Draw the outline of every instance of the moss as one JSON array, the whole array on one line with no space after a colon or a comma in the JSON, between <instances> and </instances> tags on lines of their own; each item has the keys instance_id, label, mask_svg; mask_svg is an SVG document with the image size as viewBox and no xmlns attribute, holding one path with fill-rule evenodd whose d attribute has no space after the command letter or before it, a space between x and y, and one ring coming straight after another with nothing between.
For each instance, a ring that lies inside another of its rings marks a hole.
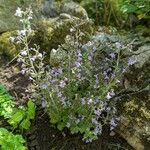
<instances>
[{"instance_id":1,"label":"moss","mask_svg":"<svg viewBox=\"0 0 150 150\"><path fill-rule=\"evenodd\" d=\"M93 31L93 26L91 22L80 19L75 17L75 18L66 19L62 19L58 17L57 18L46 20L40 20L38 25L38 29L36 34L35 37L36 41L37 41L41 48L42 49L48 52L49 51L53 48L57 48L60 44L64 43L64 42L66 35L70 34L70 27L71 29L73 25L74 26L79 25L79 29L87 35L92 33Z\"/></svg>"},{"instance_id":2,"label":"moss","mask_svg":"<svg viewBox=\"0 0 150 150\"><path fill-rule=\"evenodd\" d=\"M10 37L14 35L15 35L15 31L11 31L13 32L6 32L2 34L1 33L0 40L0 55L4 55L7 56L12 59L13 58L17 55L17 45L16 45L9 40Z\"/></svg>"}]
</instances>

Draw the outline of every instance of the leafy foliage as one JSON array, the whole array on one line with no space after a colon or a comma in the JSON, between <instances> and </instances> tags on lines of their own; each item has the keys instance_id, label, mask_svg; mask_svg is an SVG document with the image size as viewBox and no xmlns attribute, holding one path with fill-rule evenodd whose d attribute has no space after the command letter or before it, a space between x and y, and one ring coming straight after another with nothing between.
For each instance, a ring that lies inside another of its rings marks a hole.
<instances>
[{"instance_id":1,"label":"leafy foliage","mask_svg":"<svg viewBox=\"0 0 150 150\"><path fill-rule=\"evenodd\" d=\"M9 94L6 89L3 85L0 85L0 116L4 117L4 119L7 119L10 125L11 125L15 128L19 127L18 126L23 129L29 129L30 125L31 125L30 120L33 119L34 119L35 113L35 104L30 100L28 101L27 106L28 107L22 107L24 106L17 108L16 103L12 101L12 97Z\"/></svg>"},{"instance_id":2,"label":"leafy foliage","mask_svg":"<svg viewBox=\"0 0 150 150\"><path fill-rule=\"evenodd\" d=\"M140 19L145 18L149 18L150 20L150 1L148 0L120 0L117 2L119 2L120 12L121 10L124 14L135 13L138 17Z\"/></svg>"},{"instance_id":3,"label":"leafy foliage","mask_svg":"<svg viewBox=\"0 0 150 150\"><path fill-rule=\"evenodd\" d=\"M33 119L34 119L35 113L35 104L30 100L28 101L27 106L22 106L17 108L17 106L13 100L13 99L7 91L5 87L1 84L0 85L0 116L7 120L9 124L13 126L13 128L17 128L18 127L21 129L29 129L31 124L30 120ZM25 143L25 141L21 135L15 135L7 130L6 128L0 128L0 145L3 150L24 150L26 149L23 144Z\"/></svg>"},{"instance_id":4,"label":"leafy foliage","mask_svg":"<svg viewBox=\"0 0 150 150\"><path fill-rule=\"evenodd\" d=\"M13 112L15 104L12 100L12 98L8 92L7 91L5 87L1 84L0 85L0 116L3 116L5 119L10 118L11 118L11 116Z\"/></svg>"},{"instance_id":5,"label":"leafy foliage","mask_svg":"<svg viewBox=\"0 0 150 150\"><path fill-rule=\"evenodd\" d=\"M33 119L34 119L35 113L35 106L34 104L30 99L27 104L27 107L22 108L17 110L13 113L11 117L8 121L10 124L11 125L16 128L19 124L19 126L20 128L25 129L29 129L29 128L31 124L30 120Z\"/></svg>"},{"instance_id":6,"label":"leafy foliage","mask_svg":"<svg viewBox=\"0 0 150 150\"><path fill-rule=\"evenodd\" d=\"M2 150L26 150L25 146L24 145L25 141L22 136L17 134L18 135L15 135L7 130L8 129L2 128L0 128L0 144L1 148L0 149L2 148Z\"/></svg>"}]
</instances>

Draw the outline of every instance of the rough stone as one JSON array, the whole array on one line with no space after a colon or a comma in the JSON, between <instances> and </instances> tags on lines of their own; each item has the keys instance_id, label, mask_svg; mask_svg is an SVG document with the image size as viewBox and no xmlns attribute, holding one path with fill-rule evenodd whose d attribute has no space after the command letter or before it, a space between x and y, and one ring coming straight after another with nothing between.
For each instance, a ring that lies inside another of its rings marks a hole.
<instances>
[{"instance_id":1,"label":"rough stone","mask_svg":"<svg viewBox=\"0 0 150 150\"><path fill-rule=\"evenodd\" d=\"M82 19L86 19L86 20L90 19L88 17L88 15L86 11L83 7L76 3L72 1L68 1L56 2L54 0L50 0L48 1L44 1L43 6L42 4L41 12L44 16L52 18L58 17L59 15L63 13L68 14L75 17Z\"/></svg>"},{"instance_id":2,"label":"rough stone","mask_svg":"<svg viewBox=\"0 0 150 150\"><path fill-rule=\"evenodd\" d=\"M121 101L119 107L123 109L120 110L121 117L121 120L120 125L117 131L121 136L127 140L127 141L134 149L139 150L145 150L149 149L150 145L150 110L150 80L150 67L149 69L150 63L150 43L149 45L148 43L141 46L135 51L132 54L133 59L137 62L126 72L124 81L128 83L128 86L126 87L126 91L130 90L132 92L125 95L125 96Z\"/></svg>"},{"instance_id":3,"label":"rough stone","mask_svg":"<svg viewBox=\"0 0 150 150\"><path fill-rule=\"evenodd\" d=\"M11 31L19 28L20 26L18 19L14 15L17 8L17 7L21 7L23 10L31 5L34 11L36 10L37 12L37 9L35 9L39 4L40 6L40 1L43 1L41 0L13 0L15 1L9 0L0 0L0 33L8 31Z\"/></svg>"},{"instance_id":4,"label":"rough stone","mask_svg":"<svg viewBox=\"0 0 150 150\"><path fill-rule=\"evenodd\" d=\"M35 37L35 39L41 47L41 49L48 51L49 51L53 48L57 48L58 46L59 45L63 43L65 39L66 35L70 34L70 29L74 26L78 26L79 29L83 32L87 34L91 34L93 31L93 26L92 22L85 20L80 19L76 17L71 16L67 14L65 16L64 14L59 17L48 19L44 19L39 21L38 28ZM62 17L63 15L63 19Z\"/></svg>"},{"instance_id":5,"label":"rough stone","mask_svg":"<svg viewBox=\"0 0 150 150\"><path fill-rule=\"evenodd\" d=\"M12 59L13 58L15 57L18 52L17 49L17 45L14 43L10 41L10 37L15 35L15 31L10 31L12 32L6 32L0 35L0 57L3 53L3 55L7 56Z\"/></svg>"}]
</instances>

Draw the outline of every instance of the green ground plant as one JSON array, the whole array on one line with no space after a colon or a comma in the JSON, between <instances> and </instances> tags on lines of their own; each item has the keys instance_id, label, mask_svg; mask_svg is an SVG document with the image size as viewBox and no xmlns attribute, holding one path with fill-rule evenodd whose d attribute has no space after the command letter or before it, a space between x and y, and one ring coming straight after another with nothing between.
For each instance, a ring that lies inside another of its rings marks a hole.
<instances>
[{"instance_id":1,"label":"green ground plant","mask_svg":"<svg viewBox=\"0 0 150 150\"><path fill-rule=\"evenodd\" d=\"M5 119L13 128L13 130L18 128L22 131L24 129L29 129L31 124L31 120L34 119L35 115L35 104L30 100L28 101L27 106L17 106L15 102L13 101L13 97L11 96L10 95L5 87L1 84L0 85L0 115L1 119ZM3 150L24 150L26 149L24 146L25 141L22 136L23 135L16 135L9 131L5 128L0 128L0 145L2 149Z\"/></svg>"},{"instance_id":2,"label":"green ground plant","mask_svg":"<svg viewBox=\"0 0 150 150\"><path fill-rule=\"evenodd\" d=\"M7 122L15 128L20 127L18 128L25 129L29 129L29 128L31 124L30 120L34 119L35 115L35 104L30 100L28 101L27 106L20 106L18 107L14 101L13 100L13 99L7 91L5 87L4 86L0 84L0 116L7 120Z\"/></svg>"},{"instance_id":3,"label":"green ground plant","mask_svg":"<svg viewBox=\"0 0 150 150\"><path fill-rule=\"evenodd\" d=\"M125 15L127 16L127 15L131 13L135 13L140 21L140 19L150 19L150 1L148 0L118 0L119 7L121 12Z\"/></svg>"},{"instance_id":4,"label":"green ground plant","mask_svg":"<svg viewBox=\"0 0 150 150\"><path fill-rule=\"evenodd\" d=\"M21 135L15 134L14 134L6 129L7 128L0 128L0 147L1 145L0 149L5 150L26 150L26 147L24 145L25 141Z\"/></svg>"}]
</instances>

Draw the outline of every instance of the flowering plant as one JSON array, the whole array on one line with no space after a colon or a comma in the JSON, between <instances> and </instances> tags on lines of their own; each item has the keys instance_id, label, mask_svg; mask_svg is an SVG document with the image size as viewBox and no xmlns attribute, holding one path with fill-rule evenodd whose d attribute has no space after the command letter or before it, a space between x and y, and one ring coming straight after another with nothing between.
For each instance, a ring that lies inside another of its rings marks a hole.
<instances>
[{"instance_id":1,"label":"flowering plant","mask_svg":"<svg viewBox=\"0 0 150 150\"><path fill-rule=\"evenodd\" d=\"M59 130L63 130L64 128L68 128L72 134L77 133L83 134L83 138L86 142L90 142L98 138L98 135L101 135L103 126L110 124L110 130L113 130L117 125L119 118L116 117L116 105L114 100L113 102L113 97L115 97L115 89L120 83L119 78L122 72L120 65L120 50L124 48L124 47L121 43L112 41L111 36L104 33L97 34L99 35L93 37L90 41L85 44L82 44L82 39L86 35L79 30L77 26L70 29L70 35L66 36L65 43L59 46L57 50L53 49L51 52L50 65L48 66L44 65L44 55L39 52L39 48L36 44L34 48L29 47L29 43L28 38L32 30L31 29L30 19L32 14L28 8L26 14L19 9L17 16L21 17L24 13L26 18L20 20L23 24L27 24L27 26L23 25L24 29L24 32L19 31L18 34L17 40L23 45L23 49L19 55L18 62L20 62L23 69L22 72L24 74L26 73L36 86L36 92L34 92L42 102L43 107L46 107L46 110L50 117L50 120L52 124L56 125ZM60 62L58 66L53 66L53 61L58 61Z\"/></svg>"}]
</instances>

